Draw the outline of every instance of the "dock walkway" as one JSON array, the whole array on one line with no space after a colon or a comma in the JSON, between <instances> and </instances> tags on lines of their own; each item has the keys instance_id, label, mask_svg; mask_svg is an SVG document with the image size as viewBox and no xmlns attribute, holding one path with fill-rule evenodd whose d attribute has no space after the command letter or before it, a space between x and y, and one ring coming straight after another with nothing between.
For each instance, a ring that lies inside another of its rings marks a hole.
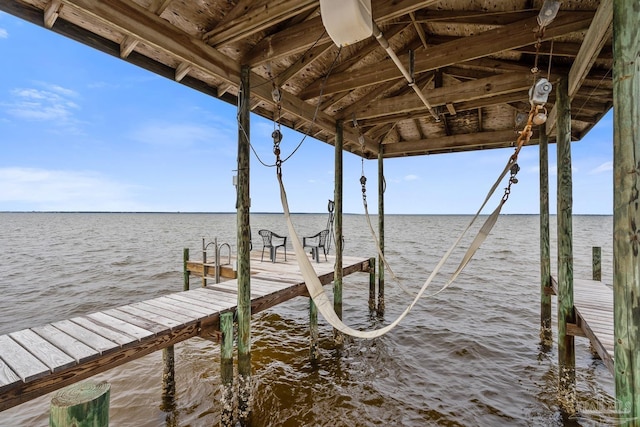
<instances>
[{"instance_id":1,"label":"dock walkway","mask_svg":"<svg viewBox=\"0 0 640 427\"><path fill-rule=\"evenodd\" d=\"M574 307L576 315L576 330L573 334L588 337L593 347L613 375L614 372L614 338L613 303L613 290L601 281L574 279ZM557 296L557 283L554 277L552 281L554 292Z\"/></svg>"},{"instance_id":2,"label":"dock walkway","mask_svg":"<svg viewBox=\"0 0 640 427\"><path fill-rule=\"evenodd\" d=\"M4 410L94 375L193 337L214 338L219 334L220 313L236 311L237 305L237 280L229 280L218 284L211 284L186 291L173 293L156 298L27 329L0 336L0 411ZM252 315L298 296L308 295L294 256L288 256L289 261L273 263L251 258L251 299ZM369 259L343 257L343 276L369 269ZM333 282L334 257L330 257L329 262L313 263L322 284Z\"/></svg>"}]
</instances>

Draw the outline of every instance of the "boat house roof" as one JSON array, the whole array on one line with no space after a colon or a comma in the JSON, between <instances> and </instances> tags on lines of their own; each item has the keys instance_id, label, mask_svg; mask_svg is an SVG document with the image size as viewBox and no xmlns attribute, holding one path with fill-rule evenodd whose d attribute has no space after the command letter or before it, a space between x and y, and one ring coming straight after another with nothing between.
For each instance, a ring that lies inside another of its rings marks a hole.
<instances>
[{"instance_id":1,"label":"boat house roof","mask_svg":"<svg viewBox=\"0 0 640 427\"><path fill-rule=\"evenodd\" d=\"M540 33L537 19L543 0L451 0L447 1L411 0L372 0L372 15L375 23L430 104L432 112L423 103L375 36L338 48L324 28L318 0L8 0L0 3L0 9L222 100L235 104L239 91L241 66L251 66L251 111L333 145L338 121L344 122L344 149L367 158L376 158L381 147L385 158L512 146L517 137L518 119L530 111L528 92L535 78L531 68L538 67L540 76L553 82L567 76L572 104L572 138L579 141L613 105L612 82L611 13L594 0L563 1L557 17ZM553 141L555 119L554 92L549 98L546 131ZM282 99L274 102L273 88L278 88ZM537 143L537 129L529 143Z\"/></svg>"}]
</instances>

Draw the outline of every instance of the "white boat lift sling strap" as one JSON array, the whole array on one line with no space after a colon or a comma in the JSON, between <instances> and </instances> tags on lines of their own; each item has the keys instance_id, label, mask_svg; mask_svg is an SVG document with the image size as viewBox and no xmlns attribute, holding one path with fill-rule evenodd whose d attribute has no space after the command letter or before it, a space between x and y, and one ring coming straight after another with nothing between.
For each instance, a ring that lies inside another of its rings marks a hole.
<instances>
[{"instance_id":1,"label":"white boat lift sling strap","mask_svg":"<svg viewBox=\"0 0 640 427\"><path fill-rule=\"evenodd\" d=\"M308 292L322 315L331 326L345 334L355 337L369 339L380 337L396 327L412 309L425 292L453 251L459 244L466 232L470 229L504 177L511 172L508 186L497 207L487 219L470 245L459 265L442 288L429 296L434 296L446 289L457 277L469 262L488 235L495 224L502 208L508 198L512 184L517 182L515 175L518 171L517 159L519 151L532 136L532 124L536 109L532 106L527 123L517 140L514 154L509 159L504 169L490 190L481 206L471 221L454 243L447 251L424 283L414 299L409 305L392 323L379 329L367 331L356 330L344 324L334 311L333 304L329 299L305 251L292 223L285 189L283 184L281 167L277 167L277 175L284 214L298 264L306 285ZM282 162L277 159L276 164L280 166Z\"/></svg>"}]
</instances>

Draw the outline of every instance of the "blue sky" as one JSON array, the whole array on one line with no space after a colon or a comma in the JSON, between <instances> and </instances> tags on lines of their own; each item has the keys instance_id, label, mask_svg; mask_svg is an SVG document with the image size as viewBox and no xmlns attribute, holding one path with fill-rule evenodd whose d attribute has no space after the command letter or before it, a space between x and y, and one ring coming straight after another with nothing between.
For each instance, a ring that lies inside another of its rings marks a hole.
<instances>
[{"instance_id":1,"label":"blue sky","mask_svg":"<svg viewBox=\"0 0 640 427\"><path fill-rule=\"evenodd\" d=\"M232 184L236 160L237 146L236 107L207 96L7 14L0 13L0 62L3 77L0 82L0 211L134 211L231 212L235 210L235 189ZM510 148L468 153L449 154L385 160L385 212L391 214L474 214L512 152ZM612 214L612 117L610 112L583 140L572 145L574 181L574 214ZM325 212L327 200L333 198L334 147L308 137L298 152L282 167L292 212ZM525 147L520 156L521 171L504 213L539 213L538 147ZM253 212L281 212L275 170L264 167L251 155L251 195ZM362 164L359 157L344 153L344 213L363 213L360 182ZM265 162L273 163L271 131L274 123L251 115L251 137L254 148ZM377 209L377 161L365 161L364 166L368 181L368 200L371 212ZM555 145L550 146L550 190L551 212L555 212ZM282 151L287 156L303 137L300 133L285 130Z\"/></svg>"}]
</instances>

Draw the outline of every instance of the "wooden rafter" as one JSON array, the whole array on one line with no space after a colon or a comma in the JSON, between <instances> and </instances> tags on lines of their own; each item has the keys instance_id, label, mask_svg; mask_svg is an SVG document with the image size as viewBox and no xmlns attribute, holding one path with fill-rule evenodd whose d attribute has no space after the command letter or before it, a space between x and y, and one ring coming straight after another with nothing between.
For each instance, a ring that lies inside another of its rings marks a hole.
<instances>
[{"instance_id":1,"label":"wooden rafter","mask_svg":"<svg viewBox=\"0 0 640 427\"><path fill-rule=\"evenodd\" d=\"M120 45L120 57L124 59L128 57L135 48L139 41L139 40L134 37L128 34L123 40Z\"/></svg>"},{"instance_id":2,"label":"wooden rafter","mask_svg":"<svg viewBox=\"0 0 640 427\"><path fill-rule=\"evenodd\" d=\"M151 12L159 16L160 15L165 11L173 0L153 0L151 5L149 9Z\"/></svg>"},{"instance_id":3,"label":"wooden rafter","mask_svg":"<svg viewBox=\"0 0 640 427\"><path fill-rule=\"evenodd\" d=\"M276 77L276 85L281 86L303 69L310 66L312 64L325 53L329 51L333 47L333 43L329 42L324 43L316 46L312 49L308 51L293 64L285 70L279 73Z\"/></svg>"},{"instance_id":4,"label":"wooden rafter","mask_svg":"<svg viewBox=\"0 0 640 427\"><path fill-rule=\"evenodd\" d=\"M266 3L250 9L245 13L233 19L225 21L212 30L204 34L203 40L209 44L215 47L235 42L256 33L264 30L278 23L286 20L302 12L310 10L317 7L317 0L280 0Z\"/></svg>"},{"instance_id":5,"label":"wooden rafter","mask_svg":"<svg viewBox=\"0 0 640 427\"><path fill-rule=\"evenodd\" d=\"M533 32L537 25L537 19L527 19L509 25L491 30L472 36L431 47L426 54L415 60L415 72L419 73L449 66L458 63L509 50L515 49L535 42ZM357 88L403 77L393 62L389 60L375 68L331 75L324 84L324 89L326 94L347 90L352 90ZM587 17L577 20L569 13L558 14L558 16L551 26L546 29L542 40L546 40L573 32L582 30L588 27L591 19ZM319 89L321 82L316 80L298 95L304 100L313 97Z\"/></svg>"},{"instance_id":6,"label":"wooden rafter","mask_svg":"<svg viewBox=\"0 0 640 427\"><path fill-rule=\"evenodd\" d=\"M430 152L436 152L445 149L469 149L482 146L489 147L497 145L501 146L516 140L517 136L516 132L512 130L507 130L503 131L485 132L480 133L456 135L437 138L431 138L415 141L397 142L390 144L386 144L384 148L384 157L396 157L400 155L415 154L426 154Z\"/></svg>"},{"instance_id":7,"label":"wooden rafter","mask_svg":"<svg viewBox=\"0 0 640 427\"><path fill-rule=\"evenodd\" d=\"M492 97L506 93L522 91L531 85L531 76L519 73L504 74L434 89L424 94L428 97L432 106L443 106L449 103L458 103ZM376 101L375 105L367 106L356 112L357 117L368 118L380 117L393 113L402 113L425 109L420 99L412 95L405 95Z\"/></svg>"},{"instance_id":8,"label":"wooden rafter","mask_svg":"<svg viewBox=\"0 0 640 427\"><path fill-rule=\"evenodd\" d=\"M59 15L59 12L62 5L61 0L51 0L46 6L44 12L44 23L45 27L51 29L53 26Z\"/></svg>"}]
</instances>

